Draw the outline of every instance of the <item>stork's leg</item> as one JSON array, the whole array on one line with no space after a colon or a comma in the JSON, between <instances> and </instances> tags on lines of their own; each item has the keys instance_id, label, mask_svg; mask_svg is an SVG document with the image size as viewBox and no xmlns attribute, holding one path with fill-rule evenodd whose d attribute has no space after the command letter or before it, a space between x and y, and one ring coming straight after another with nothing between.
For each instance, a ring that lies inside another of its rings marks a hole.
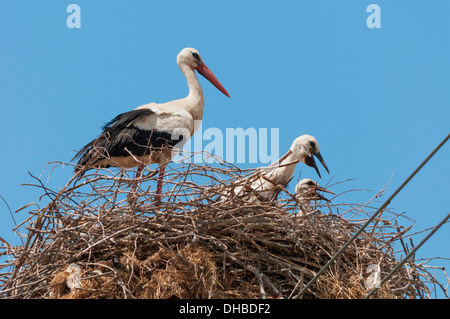
<instances>
[{"instance_id":1,"label":"stork's leg","mask_svg":"<svg viewBox=\"0 0 450 319\"><path fill-rule=\"evenodd\" d=\"M134 182L133 180L133 185L130 192L128 196L128 200L130 205L133 205L137 199L137 188L139 184L139 182L137 181L142 175L143 170L145 165L141 164L138 167L135 177Z\"/></svg>"},{"instance_id":2,"label":"stork's leg","mask_svg":"<svg viewBox=\"0 0 450 319\"><path fill-rule=\"evenodd\" d=\"M161 196L162 188L164 173L166 166L167 165L161 165L160 167L160 171L158 179L157 187L155 195L155 203L156 205L160 205L161 203Z\"/></svg>"}]
</instances>

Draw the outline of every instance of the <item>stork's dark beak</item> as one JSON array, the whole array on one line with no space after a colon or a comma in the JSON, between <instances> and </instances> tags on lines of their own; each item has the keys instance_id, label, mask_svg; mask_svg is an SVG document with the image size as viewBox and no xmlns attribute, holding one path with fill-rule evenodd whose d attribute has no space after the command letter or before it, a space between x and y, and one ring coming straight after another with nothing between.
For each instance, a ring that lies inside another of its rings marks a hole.
<instances>
[{"instance_id":1,"label":"stork's dark beak","mask_svg":"<svg viewBox=\"0 0 450 319\"><path fill-rule=\"evenodd\" d=\"M309 166L314 168L321 179L321 175L315 161L313 156L307 156L305 160L305 164ZM329 174L329 171L322 156L321 156L320 152L317 152L314 154L324 167Z\"/></svg>"},{"instance_id":2,"label":"stork's dark beak","mask_svg":"<svg viewBox=\"0 0 450 319\"><path fill-rule=\"evenodd\" d=\"M316 193L315 195L314 193L314 198L312 199L317 200L323 200L328 202L332 202L331 201L322 195L318 193Z\"/></svg>"},{"instance_id":3,"label":"stork's dark beak","mask_svg":"<svg viewBox=\"0 0 450 319\"><path fill-rule=\"evenodd\" d=\"M321 152L316 152L314 155L317 157L326 170L329 175L329 171L321 154L319 153Z\"/></svg>"},{"instance_id":4,"label":"stork's dark beak","mask_svg":"<svg viewBox=\"0 0 450 319\"><path fill-rule=\"evenodd\" d=\"M305 159L305 164L309 166L314 168L321 179L321 175L319 170L317 166L313 156L307 156Z\"/></svg>"},{"instance_id":5,"label":"stork's dark beak","mask_svg":"<svg viewBox=\"0 0 450 319\"><path fill-rule=\"evenodd\" d=\"M318 186L317 187L317 191L320 191L335 195L336 195L335 193L325 188ZM322 195L316 192L316 194L315 194L319 200L324 200L328 202L332 202L331 201Z\"/></svg>"}]
</instances>

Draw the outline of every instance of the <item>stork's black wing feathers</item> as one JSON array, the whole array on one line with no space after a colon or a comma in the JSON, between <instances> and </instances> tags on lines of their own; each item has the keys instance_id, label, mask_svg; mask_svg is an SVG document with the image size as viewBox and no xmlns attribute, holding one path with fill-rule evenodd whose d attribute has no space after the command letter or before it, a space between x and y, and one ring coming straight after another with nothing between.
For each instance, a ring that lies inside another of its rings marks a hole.
<instances>
[{"instance_id":1,"label":"stork's black wing feathers","mask_svg":"<svg viewBox=\"0 0 450 319\"><path fill-rule=\"evenodd\" d=\"M128 156L131 154L138 156L150 154L153 149L165 146L173 146L182 140L182 136L178 139L172 139L170 133L166 132L161 132L154 130L144 130L133 126L133 122L139 118L154 113L149 109L138 109L120 114L108 123L103 126L103 131L98 138L95 139L82 148L76 155L73 160L80 157L74 171L82 170L88 163L95 166L95 163L90 163L93 156L100 155L98 160L105 158L113 157Z\"/></svg>"},{"instance_id":2,"label":"stork's black wing feathers","mask_svg":"<svg viewBox=\"0 0 450 319\"><path fill-rule=\"evenodd\" d=\"M114 131L118 131L122 128L127 126L135 120L140 116L150 114L154 112L149 109L137 109L120 114L108 123L102 127L103 132L99 136L99 137L95 139L86 145L80 150L77 153L72 160L72 161L80 157L93 147L95 144L111 135Z\"/></svg>"},{"instance_id":3,"label":"stork's black wing feathers","mask_svg":"<svg viewBox=\"0 0 450 319\"><path fill-rule=\"evenodd\" d=\"M126 127L141 116L149 115L153 113L154 113L151 109L145 108L141 108L143 109L137 109L133 110L120 114L108 123L104 125L102 129L103 129L104 132L108 131L112 131Z\"/></svg>"}]
</instances>

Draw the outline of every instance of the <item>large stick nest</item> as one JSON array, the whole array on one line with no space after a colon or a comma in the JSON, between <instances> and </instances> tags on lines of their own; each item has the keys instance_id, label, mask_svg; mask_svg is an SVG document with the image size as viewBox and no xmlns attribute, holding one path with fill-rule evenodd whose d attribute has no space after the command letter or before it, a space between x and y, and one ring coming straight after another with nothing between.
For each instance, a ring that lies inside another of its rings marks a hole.
<instances>
[{"instance_id":1,"label":"large stick nest","mask_svg":"<svg viewBox=\"0 0 450 319\"><path fill-rule=\"evenodd\" d=\"M356 231L375 208L370 206L375 197L382 196L383 190L365 204L339 204L339 194L329 203L316 203L302 212L294 196L283 188L278 200L273 202L253 202L243 197L236 197L232 191L251 171L245 171L224 162L216 166L187 163L171 164L166 171L165 182L161 206L155 206L154 195L157 173L148 169L140 181L139 196L135 205L130 206L127 198L133 179L133 172L99 170L82 177L75 177L60 191L52 191L39 180L35 186L41 188L48 201L45 207L32 209L34 205L28 206L28 217L14 230L22 237L22 244L14 247L1 239L0 254L9 259L0 266L0 298L291 298L298 297L299 292ZM398 254L408 252L408 230L399 225L397 215L386 210L382 216L363 232L301 297L306 298L363 298L379 277L384 277L399 261ZM447 291L426 269L426 262L409 261L373 296L380 298L430 298L430 283ZM27 235L18 233L24 227ZM334 185L322 185L332 189Z\"/></svg>"}]
</instances>

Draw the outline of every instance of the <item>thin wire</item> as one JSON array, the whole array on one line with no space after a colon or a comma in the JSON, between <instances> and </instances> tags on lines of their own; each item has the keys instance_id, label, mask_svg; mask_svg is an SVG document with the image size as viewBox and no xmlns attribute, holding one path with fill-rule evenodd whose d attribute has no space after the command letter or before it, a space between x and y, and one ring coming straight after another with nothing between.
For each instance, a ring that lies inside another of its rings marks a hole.
<instances>
[{"instance_id":1,"label":"thin wire","mask_svg":"<svg viewBox=\"0 0 450 319\"><path fill-rule=\"evenodd\" d=\"M397 264L391 271L391 272L382 279L379 284L368 293L363 299L367 299L380 288L383 283L390 279L390 278L395 272L397 270L426 242L450 217L450 213L431 231L430 231L428 235L411 251L406 255L404 259Z\"/></svg>"},{"instance_id":2,"label":"thin wire","mask_svg":"<svg viewBox=\"0 0 450 319\"><path fill-rule=\"evenodd\" d=\"M450 137L450 132L444 139L427 157L414 171L397 189L383 204L358 230L339 250L322 268L294 298L300 298L309 288L313 284L317 281L317 280L323 273L341 254L359 235L390 203L391 201L421 169L447 141Z\"/></svg>"},{"instance_id":3,"label":"thin wire","mask_svg":"<svg viewBox=\"0 0 450 319\"><path fill-rule=\"evenodd\" d=\"M11 210L9 205L2 195L0 195L0 197L6 205L9 211L11 217L13 221L15 226L17 226L17 224L15 220L14 216Z\"/></svg>"},{"instance_id":4,"label":"thin wire","mask_svg":"<svg viewBox=\"0 0 450 319\"><path fill-rule=\"evenodd\" d=\"M6 205L9 211L11 217L15 226L16 228L17 226L17 224L13 214L9 205L5 199L1 194L0 197ZM23 240L21 236L20 239L23 245Z\"/></svg>"}]
</instances>

